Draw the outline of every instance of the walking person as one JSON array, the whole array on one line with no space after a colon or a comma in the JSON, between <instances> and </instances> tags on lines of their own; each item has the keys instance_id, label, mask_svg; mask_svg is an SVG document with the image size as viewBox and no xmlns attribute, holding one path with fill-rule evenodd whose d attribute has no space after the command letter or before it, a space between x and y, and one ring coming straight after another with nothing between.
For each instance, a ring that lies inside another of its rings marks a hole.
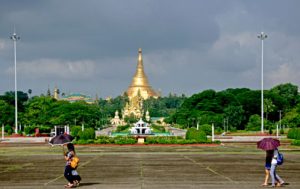
<instances>
[{"instance_id":1,"label":"walking person","mask_svg":"<svg viewBox=\"0 0 300 189\"><path fill-rule=\"evenodd\" d=\"M67 188L70 188L78 186L81 179L81 178L78 174L76 170L77 166L76 164L76 167L72 167L71 164L71 163L73 159L76 155L74 145L72 143L68 143L67 146L68 150L67 153L64 153L64 157L66 161L66 164L64 174L65 178L68 180L68 184L64 186Z\"/></svg>"},{"instance_id":2,"label":"walking person","mask_svg":"<svg viewBox=\"0 0 300 189\"><path fill-rule=\"evenodd\" d=\"M275 184L279 187L284 184L284 182L280 176L276 173L276 168L278 164L277 157L278 159L279 153L277 147L274 151L273 157L271 162L271 166L270 173L272 181L272 187L275 187ZM276 182L278 183L275 183Z\"/></svg>"},{"instance_id":3,"label":"walking person","mask_svg":"<svg viewBox=\"0 0 300 189\"><path fill-rule=\"evenodd\" d=\"M268 186L269 174L270 176L271 163L273 158L274 152L274 150L267 150L266 152L265 167L265 178L264 183L260 186Z\"/></svg>"}]
</instances>

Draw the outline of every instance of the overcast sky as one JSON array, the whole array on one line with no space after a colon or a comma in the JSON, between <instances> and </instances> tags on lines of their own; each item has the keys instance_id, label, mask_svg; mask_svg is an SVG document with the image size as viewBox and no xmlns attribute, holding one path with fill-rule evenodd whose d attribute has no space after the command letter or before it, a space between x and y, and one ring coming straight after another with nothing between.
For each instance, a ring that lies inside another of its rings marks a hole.
<instances>
[{"instance_id":1,"label":"overcast sky","mask_svg":"<svg viewBox=\"0 0 300 189\"><path fill-rule=\"evenodd\" d=\"M0 94L6 91L14 90L14 66L13 43L9 38L15 27L17 34L22 38L17 43L17 65L18 89L26 92L31 88L35 96L46 92L49 86L52 91L56 84L61 92L69 93L74 92L103 97L121 95L128 87L136 70L138 48L143 48L144 68L150 84L156 91L160 90L164 96L171 93L191 95L207 89L222 90L228 88L236 88L245 87L253 89L260 89L261 81L261 41L257 38L257 34L263 31L269 36L264 42L264 82L266 90L278 84L289 82L300 86L299 72L300 68L300 1L296 0L154 0L56 0L49 1L31 0L1 0L0 5Z\"/></svg>"}]
</instances>

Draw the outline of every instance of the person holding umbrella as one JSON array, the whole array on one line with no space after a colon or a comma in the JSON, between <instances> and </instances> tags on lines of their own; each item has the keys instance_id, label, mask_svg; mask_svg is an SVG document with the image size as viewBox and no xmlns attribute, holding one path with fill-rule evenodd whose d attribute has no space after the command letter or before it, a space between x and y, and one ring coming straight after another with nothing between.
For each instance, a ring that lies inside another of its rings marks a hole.
<instances>
[{"instance_id":1,"label":"person holding umbrella","mask_svg":"<svg viewBox=\"0 0 300 189\"><path fill-rule=\"evenodd\" d=\"M265 138L257 142L257 147L266 151L266 156L265 171L266 175L265 176L265 180L262 186L267 186L268 184L269 174L271 175L272 183L272 187L275 187L275 181L277 181L276 187L277 186L281 186L284 182L279 176L276 172L277 162L277 158L279 153L277 148L280 146L280 141L276 139L270 138Z\"/></svg>"},{"instance_id":2,"label":"person holding umbrella","mask_svg":"<svg viewBox=\"0 0 300 189\"><path fill-rule=\"evenodd\" d=\"M78 186L81 179L76 170L76 167L72 167L71 164L72 160L75 156L76 155L74 145L71 143L74 138L72 136L65 133L66 134L61 134L54 137L50 140L49 144L50 144L53 146L58 145L64 147L65 144L67 144L68 152L67 150L66 154L63 147L63 152L66 163L64 174L65 177L68 181L69 183L64 187L71 188L77 186Z\"/></svg>"},{"instance_id":3,"label":"person holding umbrella","mask_svg":"<svg viewBox=\"0 0 300 189\"><path fill-rule=\"evenodd\" d=\"M64 152L64 157L66 161L66 164L64 174L65 178L68 180L68 184L64 186L67 188L70 188L78 186L81 179L81 178L78 174L76 170L76 168L74 168L71 166L71 162L72 160L75 156L76 155L74 145L72 143L68 143L67 146L68 150L65 154Z\"/></svg>"}]
</instances>

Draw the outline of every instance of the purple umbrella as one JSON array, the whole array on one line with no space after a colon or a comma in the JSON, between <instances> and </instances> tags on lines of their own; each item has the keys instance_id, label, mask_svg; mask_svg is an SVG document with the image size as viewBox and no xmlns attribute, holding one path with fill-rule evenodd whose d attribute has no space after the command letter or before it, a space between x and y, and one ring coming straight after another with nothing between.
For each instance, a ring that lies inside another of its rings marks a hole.
<instances>
[{"instance_id":1,"label":"purple umbrella","mask_svg":"<svg viewBox=\"0 0 300 189\"><path fill-rule=\"evenodd\" d=\"M66 134L62 134L58 135L54 137L50 140L49 144L54 145L63 145L69 143L71 143L74 138L70 135Z\"/></svg>"},{"instance_id":2,"label":"purple umbrella","mask_svg":"<svg viewBox=\"0 0 300 189\"><path fill-rule=\"evenodd\" d=\"M258 142L257 143L257 148L259 148L266 151L269 150L273 150L277 148L279 145L280 147L280 141L276 139L270 138L264 138Z\"/></svg>"}]
</instances>

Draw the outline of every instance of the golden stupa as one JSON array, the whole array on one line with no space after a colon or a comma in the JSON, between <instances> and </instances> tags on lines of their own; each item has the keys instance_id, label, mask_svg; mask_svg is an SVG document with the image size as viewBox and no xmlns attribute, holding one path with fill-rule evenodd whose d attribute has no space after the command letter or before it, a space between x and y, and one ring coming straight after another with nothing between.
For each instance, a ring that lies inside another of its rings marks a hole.
<instances>
[{"instance_id":1,"label":"golden stupa","mask_svg":"<svg viewBox=\"0 0 300 189\"><path fill-rule=\"evenodd\" d=\"M127 94L129 98L130 99L131 99L139 94L143 99L148 99L146 98L152 97L157 98L158 96L158 95L151 87L148 82L147 76L145 75L143 63L142 53L142 49L140 48L139 47L138 54L138 62L136 72L132 80L131 84L127 90Z\"/></svg>"}]
</instances>

